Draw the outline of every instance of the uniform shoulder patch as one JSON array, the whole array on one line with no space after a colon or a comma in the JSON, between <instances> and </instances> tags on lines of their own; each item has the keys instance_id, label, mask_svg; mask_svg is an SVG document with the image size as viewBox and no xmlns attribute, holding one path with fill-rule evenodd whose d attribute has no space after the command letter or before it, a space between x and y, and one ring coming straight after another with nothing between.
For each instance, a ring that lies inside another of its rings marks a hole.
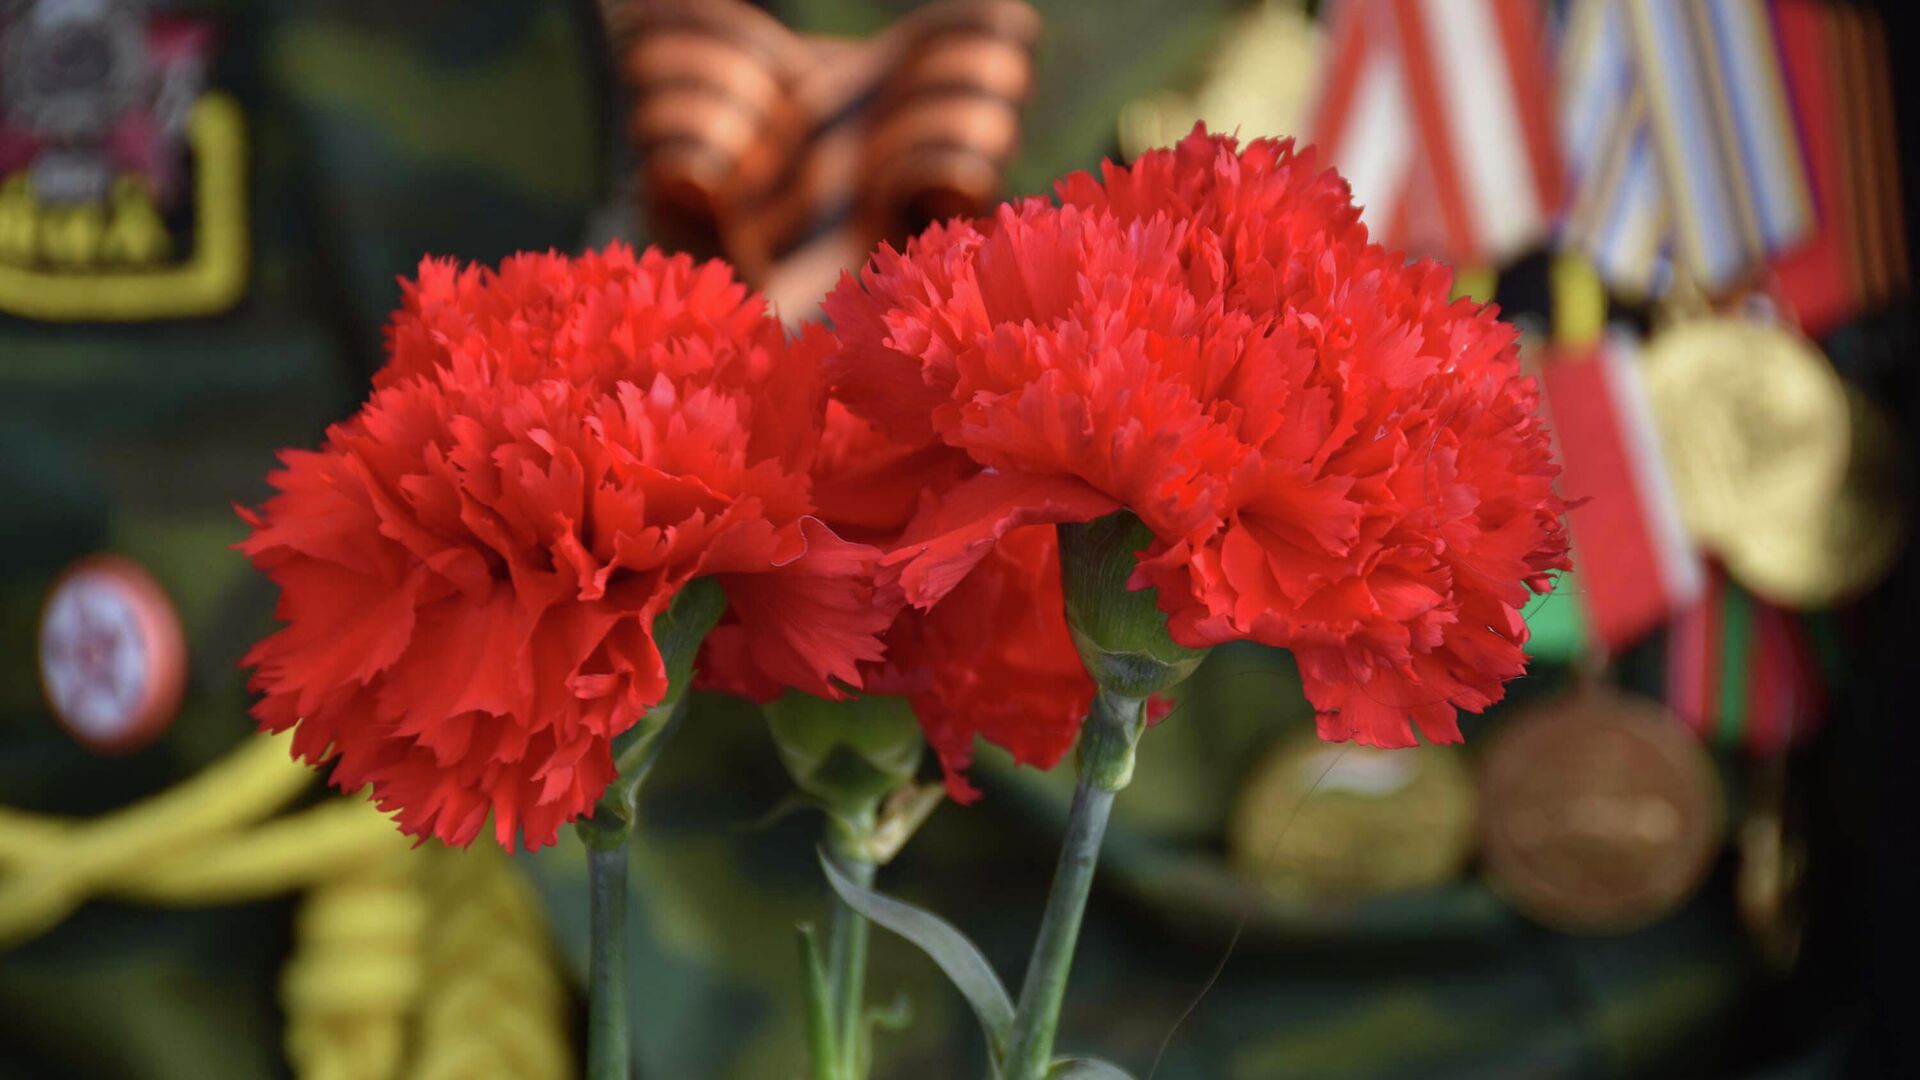
<instances>
[{"instance_id":1,"label":"uniform shoulder patch","mask_svg":"<svg viewBox=\"0 0 1920 1080\"><path fill-rule=\"evenodd\" d=\"M0 311L33 319L61 321L139 321L213 314L236 304L245 289L248 261L244 120L235 100L205 87L215 34L207 23L149 13L142 0L30 0L0 11Z\"/></svg>"}]
</instances>

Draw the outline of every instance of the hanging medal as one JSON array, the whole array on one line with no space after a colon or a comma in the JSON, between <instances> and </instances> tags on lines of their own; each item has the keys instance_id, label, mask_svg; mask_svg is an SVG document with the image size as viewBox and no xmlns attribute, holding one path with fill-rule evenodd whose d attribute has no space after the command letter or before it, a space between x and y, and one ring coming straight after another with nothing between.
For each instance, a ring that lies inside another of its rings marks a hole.
<instances>
[{"instance_id":1,"label":"hanging medal","mask_svg":"<svg viewBox=\"0 0 1920 1080\"><path fill-rule=\"evenodd\" d=\"M1252 770L1243 788L1229 826L1229 851L1236 869L1278 896L1299 899L1351 899L1444 884L1458 877L1474 846L1477 794L1459 749L1440 746L1385 750L1356 745L1330 745L1309 734L1283 738Z\"/></svg>"},{"instance_id":2,"label":"hanging medal","mask_svg":"<svg viewBox=\"0 0 1920 1080\"><path fill-rule=\"evenodd\" d=\"M1786 328L1736 316L1705 315L1680 319L1654 336L1642 358L1645 380L1665 457L1689 532L1705 547L1737 563L1756 535L1815 529L1817 516L1834 503L1847 468L1849 419L1846 392L1833 368L1811 343Z\"/></svg>"},{"instance_id":3,"label":"hanging medal","mask_svg":"<svg viewBox=\"0 0 1920 1080\"><path fill-rule=\"evenodd\" d=\"M1712 762L1700 745L1655 701L1605 686L1589 685L1510 717L1487 743L1480 762L1482 868L1489 886L1530 919L1558 930L1587 934L1623 934L1656 922L1681 906L1704 881L1724 834L1721 790Z\"/></svg>"},{"instance_id":4,"label":"hanging medal","mask_svg":"<svg viewBox=\"0 0 1920 1080\"><path fill-rule=\"evenodd\" d=\"M1733 841L1740 857L1735 882L1736 908L1763 967L1776 977L1785 977L1797 964L1804 938L1807 915L1804 892L1809 847L1803 822L1798 819L1788 795L1789 772L1785 755L1776 755L1759 761L1750 772L1745 794L1746 809Z\"/></svg>"}]
</instances>

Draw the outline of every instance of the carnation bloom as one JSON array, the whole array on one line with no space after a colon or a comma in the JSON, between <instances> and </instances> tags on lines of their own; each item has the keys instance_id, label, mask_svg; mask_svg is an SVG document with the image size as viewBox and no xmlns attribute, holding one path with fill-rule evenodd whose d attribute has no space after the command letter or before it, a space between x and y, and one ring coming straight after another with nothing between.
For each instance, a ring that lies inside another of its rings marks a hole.
<instances>
[{"instance_id":1,"label":"carnation bloom","mask_svg":"<svg viewBox=\"0 0 1920 1080\"><path fill-rule=\"evenodd\" d=\"M388 334L393 360L358 413L329 430L319 451L288 451L270 481L278 493L245 517L255 531L239 547L282 589L278 615L287 625L249 653L258 722L273 731L295 728L294 753L314 763L334 762L332 781L346 791L366 785L407 832L465 845L493 814L495 837L505 846L552 844L561 825L588 812L614 775L612 741L666 695L668 677L651 632L654 619L693 578L714 576L728 596L729 618L770 676L830 697L859 682L859 663L876 659L887 615L873 604L872 549L842 540L811 514L808 471L818 441L821 333L793 342L722 266L616 248L574 260L555 255L515 257L496 271L425 262Z\"/></svg>"},{"instance_id":2,"label":"carnation bloom","mask_svg":"<svg viewBox=\"0 0 1920 1080\"><path fill-rule=\"evenodd\" d=\"M1059 206L1038 198L1002 208L988 221L935 226L899 252L883 248L857 278L845 277L825 305L841 344L827 368L835 393L897 440L937 439L983 467L918 516L883 572L917 608L934 609L1019 528L1132 511L1154 532L1130 585L1155 588L1174 641L1193 648L1246 638L1293 650L1324 736L1388 747L1459 739L1455 711L1483 709L1524 666L1522 606L1568 560L1547 434L1536 417L1537 391L1519 372L1515 334L1485 306L1449 299L1449 272L1370 244L1343 181L1289 141L1236 142L1197 131L1176 148L1059 183Z\"/></svg>"},{"instance_id":3,"label":"carnation bloom","mask_svg":"<svg viewBox=\"0 0 1920 1080\"><path fill-rule=\"evenodd\" d=\"M1051 769L1073 744L1096 688L1079 660L1064 618L1057 545L1049 525L1014 529L929 610L905 609L885 635L886 658L861 665L866 691L907 698L945 773L949 793L958 801L971 802L979 793L965 778L977 735L1008 750L1017 762ZM915 541L904 530L981 468L966 455L932 440L917 444L897 442L835 401L829 401L821 448L814 470L817 513L838 533L889 550ZM702 659L702 678L710 685L766 700L782 692L782 683L757 671L752 651L726 626L709 637ZM898 596L881 599L888 612L900 609Z\"/></svg>"}]
</instances>

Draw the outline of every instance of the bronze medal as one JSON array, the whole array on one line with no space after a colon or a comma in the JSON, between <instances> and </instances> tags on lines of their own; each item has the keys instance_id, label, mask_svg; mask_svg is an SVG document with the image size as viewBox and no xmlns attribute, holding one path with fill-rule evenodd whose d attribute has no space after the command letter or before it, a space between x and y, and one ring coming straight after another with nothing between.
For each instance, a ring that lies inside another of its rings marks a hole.
<instances>
[{"instance_id":1,"label":"bronze medal","mask_svg":"<svg viewBox=\"0 0 1920 1080\"><path fill-rule=\"evenodd\" d=\"M1762 533L1804 529L1833 503L1842 487L1849 457L1848 402L1842 381L1816 349L1799 336L1777 326L1735 317L1713 317L1684 322L1656 336L1643 355L1647 392L1681 510L1691 532L1705 546L1725 555Z\"/></svg>"},{"instance_id":2,"label":"bronze medal","mask_svg":"<svg viewBox=\"0 0 1920 1080\"><path fill-rule=\"evenodd\" d=\"M1306 736L1284 739L1255 766L1242 791L1230 825L1229 842L1235 868L1281 895L1356 897L1437 885L1458 877L1472 849L1476 793L1457 749L1434 746L1393 750L1325 742Z\"/></svg>"},{"instance_id":3,"label":"bronze medal","mask_svg":"<svg viewBox=\"0 0 1920 1080\"><path fill-rule=\"evenodd\" d=\"M1612 690L1590 689L1514 717L1488 744L1481 766L1481 833L1485 874L1490 886L1527 917L1552 928L1575 933L1624 933L1660 920L1690 897L1707 874L1723 834L1723 807L1714 766L1697 741L1655 701Z\"/></svg>"}]
</instances>

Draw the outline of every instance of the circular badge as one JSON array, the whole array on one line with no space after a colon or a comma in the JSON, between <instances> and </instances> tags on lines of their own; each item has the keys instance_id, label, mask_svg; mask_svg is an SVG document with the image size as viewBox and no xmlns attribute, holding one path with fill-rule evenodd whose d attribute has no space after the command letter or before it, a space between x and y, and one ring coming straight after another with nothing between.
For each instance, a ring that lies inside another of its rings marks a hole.
<instances>
[{"instance_id":1,"label":"circular badge","mask_svg":"<svg viewBox=\"0 0 1920 1080\"><path fill-rule=\"evenodd\" d=\"M171 721L179 705L185 683L185 644L177 612L157 582L140 566L122 557L101 555L83 559L64 572L47 597L40 624L39 657L43 689L53 714L78 741L99 752L128 752L153 741Z\"/></svg>"},{"instance_id":2,"label":"circular badge","mask_svg":"<svg viewBox=\"0 0 1920 1080\"><path fill-rule=\"evenodd\" d=\"M1755 534L1802 528L1831 505L1842 485L1849 454L1849 410L1843 383L1823 356L1803 338L1777 326L1734 317L1716 317L1681 323L1655 337L1644 354L1647 392L1683 516L1694 536L1717 551L1731 551Z\"/></svg>"},{"instance_id":3,"label":"circular badge","mask_svg":"<svg viewBox=\"0 0 1920 1080\"><path fill-rule=\"evenodd\" d=\"M1483 861L1489 885L1529 918L1559 930L1582 933L1623 933L1649 924L1672 912L1696 890L1710 868L1723 831L1723 808L1713 762L1695 739L1655 701L1596 688L1512 718L1488 743L1481 765Z\"/></svg>"},{"instance_id":4,"label":"circular badge","mask_svg":"<svg viewBox=\"0 0 1920 1080\"><path fill-rule=\"evenodd\" d=\"M1469 774L1455 749L1435 746L1387 750L1349 744L1329 744L1310 736L1284 739L1255 768L1243 787L1229 831L1232 862L1241 872L1281 894L1357 897L1436 885L1457 878L1469 856L1474 836L1475 795Z\"/></svg>"}]
</instances>

